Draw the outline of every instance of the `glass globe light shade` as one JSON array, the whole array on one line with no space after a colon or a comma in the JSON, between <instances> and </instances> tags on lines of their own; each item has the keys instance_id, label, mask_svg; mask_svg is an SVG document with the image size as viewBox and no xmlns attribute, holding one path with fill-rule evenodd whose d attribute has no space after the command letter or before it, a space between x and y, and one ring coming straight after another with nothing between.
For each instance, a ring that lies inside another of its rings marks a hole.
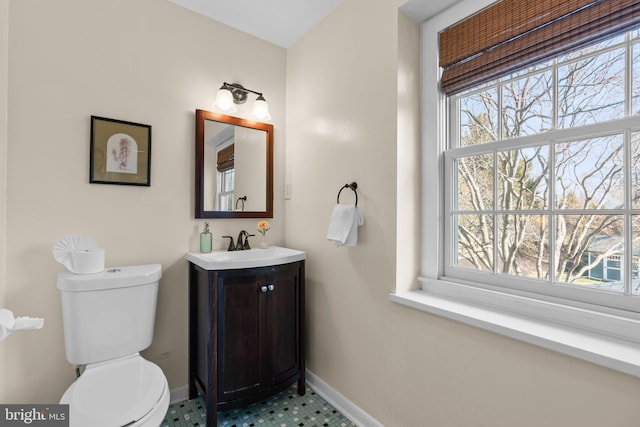
<instances>
[{"instance_id":1,"label":"glass globe light shade","mask_svg":"<svg viewBox=\"0 0 640 427\"><path fill-rule=\"evenodd\" d=\"M233 101L233 97L231 91L223 87L217 92L215 103L218 108L224 111L231 112L237 111Z\"/></svg>"},{"instance_id":2,"label":"glass globe light shade","mask_svg":"<svg viewBox=\"0 0 640 427\"><path fill-rule=\"evenodd\" d=\"M262 121L271 120L271 116L269 112L268 105L266 101L262 95L258 96L258 97L253 105L252 111L252 115L257 119Z\"/></svg>"}]
</instances>

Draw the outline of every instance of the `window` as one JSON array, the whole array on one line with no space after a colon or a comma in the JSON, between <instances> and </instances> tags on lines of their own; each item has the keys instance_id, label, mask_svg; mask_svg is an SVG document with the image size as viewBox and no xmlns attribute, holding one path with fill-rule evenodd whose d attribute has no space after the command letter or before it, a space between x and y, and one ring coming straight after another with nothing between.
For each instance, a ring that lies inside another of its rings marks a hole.
<instances>
[{"instance_id":1,"label":"window","mask_svg":"<svg viewBox=\"0 0 640 427\"><path fill-rule=\"evenodd\" d=\"M638 158L640 139L639 95L640 90L639 37L632 29L640 27L640 3L633 0L500 0L463 0L422 24L422 111L421 248L419 289L398 286L389 299L400 304L640 377L640 294L633 288L640 269L640 211ZM443 71L443 33L451 29L455 32L470 19L479 28L459 32L468 39L449 38L452 68ZM527 31L507 58L505 40L522 28ZM544 26L542 36L530 30L529 21L551 17L554 23ZM589 244L575 245L560 235L581 237L580 230L594 234ZM580 43L569 48L547 43L549 34ZM547 48L554 53L543 58L519 48L524 45ZM582 89L566 84L580 67L585 70ZM477 66L484 60L474 44L487 49L487 60L497 67ZM506 27L482 38L484 24L495 29L502 22ZM472 54L468 61L462 60L456 71L461 50ZM580 258L569 251L578 247L587 248ZM594 20L604 19L606 37ZM594 70L607 77L606 84L595 78ZM602 92L610 93L617 101L606 102ZM578 5L579 11L556 19ZM600 57L612 59L598 65ZM562 270L555 264L567 260Z\"/></svg>"},{"instance_id":2,"label":"window","mask_svg":"<svg viewBox=\"0 0 640 427\"><path fill-rule=\"evenodd\" d=\"M594 304L640 312L640 279L637 272L640 259L640 117L640 31L631 31L556 57L448 97L449 119L449 145L445 152L445 234L444 277L483 283Z\"/></svg>"},{"instance_id":3,"label":"window","mask_svg":"<svg viewBox=\"0 0 640 427\"><path fill-rule=\"evenodd\" d=\"M219 210L228 211L233 211L234 209L233 202L234 204L234 167L217 173L219 178L216 182L219 182L220 188L218 192L218 202Z\"/></svg>"},{"instance_id":4,"label":"window","mask_svg":"<svg viewBox=\"0 0 640 427\"><path fill-rule=\"evenodd\" d=\"M216 191L217 199L217 210L228 211L233 211L234 194L235 146L233 135L228 135L226 131L233 131L232 127L227 127L221 134L226 140L219 144L217 148L217 187Z\"/></svg>"}]
</instances>

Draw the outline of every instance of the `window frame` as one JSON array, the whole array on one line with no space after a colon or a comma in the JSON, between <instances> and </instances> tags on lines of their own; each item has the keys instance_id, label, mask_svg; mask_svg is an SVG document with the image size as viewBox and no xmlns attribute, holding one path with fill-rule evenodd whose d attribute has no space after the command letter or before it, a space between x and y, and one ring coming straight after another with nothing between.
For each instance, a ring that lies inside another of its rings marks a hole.
<instances>
[{"instance_id":1,"label":"window frame","mask_svg":"<svg viewBox=\"0 0 640 427\"><path fill-rule=\"evenodd\" d=\"M482 212L492 218L498 215L524 213L547 216L550 220L554 215L589 214L621 215L624 219L625 254L633 250L631 217L640 211L631 207L629 149L632 143L632 133L640 131L638 116L632 116L632 50L639 40L626 34L622 41L590 53L563 61L549 60L546 65L533 71L495 80L488 84L447 97L445 103L449 117L444 152L444 180L443 185L444 203L443 268L441 276L444 280L461 280L467 282L476 282L478 286L496 285L517 290L566 300L567 305L581 302L640 313L640 295L613 292L579 287L553 280L554 272L550 271L550 280L533 279L500 273L495 266L498 261L494 248L494 268L493 272L456 268L453 264L455 245L455 227L452 222L455 214L455 159L482 154L491 154L495 157L497 153L514 149L544 146L549 147L550 172L547 197L549 201L547 209L527 212L503 211L494 206ZM624 142L625 209L575 210L557 209L553 200L554 194L553 147L560 143L604 137L611 135L621 135ZM588 125L564 128L558 128L558 111L557 70L567 65L605 54L622 48L625 52L625 79L624 110L626 117ZM501 88L514 81L548 71L553 75L552 90L553 117L551 130L509 139L502 136ZM461 123L459 103L463 97L489 90L496 88L497 100L497 127L499 135L498 140L461 147L459 130ZM550 222L549 247L552 253L553 228ZM632 277L624 280L625 291L629 290ZM632 262L627 262L625 272L631 272ZM549 253L549 262L555 254ZM494 177L494 187L498 183ZM494 163L494 175L497 171Z\"/></svg>"}]
</instances>

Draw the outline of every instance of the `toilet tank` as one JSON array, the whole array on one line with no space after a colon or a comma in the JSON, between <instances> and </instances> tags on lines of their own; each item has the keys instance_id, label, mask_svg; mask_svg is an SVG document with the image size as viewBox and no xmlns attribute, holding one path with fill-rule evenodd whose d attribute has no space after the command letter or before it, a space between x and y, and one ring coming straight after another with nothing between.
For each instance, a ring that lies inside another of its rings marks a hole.
<instances>
[{"instance_id":1,"label":"toilet tank","mask_svg":"<svg viewBox=\"0 0 640 427\"><path fill-rule=\"evenodd\" d=\"M153 337L158 287L162 272L160 264L144 265L111 268L96 274L80 275L68 272L60 273L56 284L61 292L65 347L66 358L70 363L78 365L100 362L135 353L143 350L151 344Z\"/></svg>"}]
</instances>

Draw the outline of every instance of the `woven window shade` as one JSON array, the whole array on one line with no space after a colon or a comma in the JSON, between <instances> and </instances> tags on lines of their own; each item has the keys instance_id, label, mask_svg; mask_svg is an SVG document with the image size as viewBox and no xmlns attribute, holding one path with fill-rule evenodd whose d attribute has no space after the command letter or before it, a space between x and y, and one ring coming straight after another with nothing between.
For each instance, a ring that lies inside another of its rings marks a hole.
<instances>
[{"instance_id":1,"label":"woven window shade","mask_svg":"<svg viewBox=\"0 0 640 427\"><path fill-rule=\"evenodd\" d=\"M217 171L222 172L234 168L234 145L236 144L232 144L220 150L217 154Z\"/></svg>"},{"instance_id":2,"label":"woven window shade","mask_svg":"<svg viewBox=\"0 0 640 427\"><path fill-rule=\"evenodd\" d=\"M443 69L441 85L444 92L450 95L553 57L560 54L629 30L640 24L640 0L502 0L459 23L441 32L439 37L440 65Z\"/></svg>"}]
</instances>

